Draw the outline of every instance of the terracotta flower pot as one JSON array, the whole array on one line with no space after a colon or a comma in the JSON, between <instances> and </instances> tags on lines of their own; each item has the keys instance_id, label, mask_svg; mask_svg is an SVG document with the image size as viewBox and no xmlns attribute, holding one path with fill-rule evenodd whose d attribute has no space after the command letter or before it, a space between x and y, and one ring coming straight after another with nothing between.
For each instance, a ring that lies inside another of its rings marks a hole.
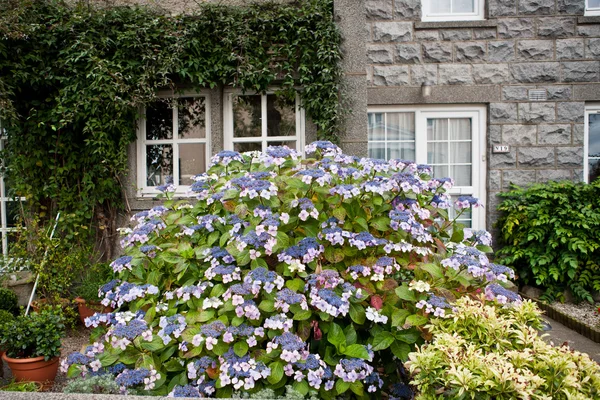
<instances>
[{"instance_id":1,"label":"terracotta flower pot","mask_svg":"<svg viewBox=\"0 0 600 400\"><path fill-rule=\"evenodd\" d=\"M73 300L77 303L79 315L81 321L85 326L85 318L93 316L97 312L108 313L114 310L110 307L104 307L100 302L88 303L84 298L78 297Z\"/></svg>"},{"instance_id":2,"label":"terracotta flower pot","mask_svg":"<svg viewBox=\"0 0 600 400\"><path fill-rule=\"evenodd\" d=\"M53 358L47 361L45 361L43 356L32 358L22 358L24 359L11 358L4 354L3 353L2 358L7 364L11 370L14 378L17 382L24 381L30 381L42 384L42 389L50 388L53 384L59 367L59 357Z\"/></svg>"}]
</instances>

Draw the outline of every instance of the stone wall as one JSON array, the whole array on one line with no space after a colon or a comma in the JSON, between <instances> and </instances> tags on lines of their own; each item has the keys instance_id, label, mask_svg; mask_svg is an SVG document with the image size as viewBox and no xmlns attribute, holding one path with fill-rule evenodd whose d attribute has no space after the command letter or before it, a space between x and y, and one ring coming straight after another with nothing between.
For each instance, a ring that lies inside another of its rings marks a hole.
<instances>
[{"instance_id":1,"label":"stone wall","mask_svg":"<svg viewBox=\"0 0 600 400\"><path fill-rule=\"evenodd\" d=\"M584 17L584 0L486 0L487 19L483 21L455 22L421 22L421 0L365 0L366 24L370 36L367 46L369 104L469 103L481 101L488 104L488 126L487 139L490 149L493 144L511 145L509 154L492 154L488 149L488 200L488 229L495 218L496 193L508 187L511 182L520 185L551 180L568 179L579 180L582 176L583 161L584 109L585 101L600 100L599 70L600 66L600 17ZM430 99L421 98L418 88L426 79L435 85ZM528 89L544 89L547 101L528 101Z\"/></svg>"}]
</instances>

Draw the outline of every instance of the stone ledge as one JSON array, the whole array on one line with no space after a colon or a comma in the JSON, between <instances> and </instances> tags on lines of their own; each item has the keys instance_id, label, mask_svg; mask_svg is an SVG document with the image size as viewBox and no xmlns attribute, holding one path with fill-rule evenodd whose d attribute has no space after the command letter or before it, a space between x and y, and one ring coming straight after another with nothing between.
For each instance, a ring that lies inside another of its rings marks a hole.
<instances>
[{"instance_id":1,"label":"stone ledge","mask_svg":"<svg viewBox=\"0 0 600 400\"><path fill-rule=\"evenodd\" d=\"M600 343L600 330L597 328L586 324L562 312L548 304L542 302L536 299L529 297L522 293L518 293L524 298L534 301L538 305L540 309L544 311L548 317L562 324L585 337L597 343Z\"/></svg>"},{"instance_id":2,"label":"stone ledge","mask_svg":"<svg viewBox=\"0 0 600 400\"><path fill-rule=\"evenodd\" d=\"M432 86L432 94L427 97L423 97L421 91L421 87L408 86L404 87L369 87L367 90L369 106L384 105L425 104L480 103L501 102L501 94L500 85L462 85L440 86Z\"/></svg>"},{"instance_id":3,"label":"stone ledge","mask_svg":"<svg viewBox=\"0 0 600 400\"><path fill-rule=\"evenodd\" d=\"M580 24L591 24L600 23L600 16L585 16L581 17L578 17L577 19L577 23Z\"/></svg>"},{"instance_id":4,"label":"stone ledge","mask_svg":"<svg viewBox=\"0 0 600 400\"><path fill-rule=\"evenodd\" d=\"M476 20L474 21L450 21L428 22L415 22L415 26L414 26L416 30L425 29L452 28L474 28L497 27L499 23L495 20Z\"/></svg>"}]
</instances>

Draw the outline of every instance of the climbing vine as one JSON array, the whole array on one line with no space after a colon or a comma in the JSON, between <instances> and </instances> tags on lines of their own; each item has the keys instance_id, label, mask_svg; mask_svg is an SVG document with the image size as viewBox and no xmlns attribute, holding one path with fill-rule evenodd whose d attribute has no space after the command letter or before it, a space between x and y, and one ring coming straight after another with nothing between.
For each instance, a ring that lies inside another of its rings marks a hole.
<instances>
[{"instance_id":1,"label":"climbing vine","mask_svg":"<svg viewBox=\"0 0 600 400\"><path fill-rule=\"evenodd\" d=\"M0 116L8 133L4 159L7 168L6 175L15 193L28 199L28 209L50 216L61 210L70 216L71 229L84 226L109 229L121 201L124 182L122 178L127 169L127 145L134 140L139 106L154 100L158 90L191 87L198 89L222 85L261 92L272 86L280 87L280 94L293 98L299 92L307 114L316 125L321 138L335 141L340 116L339 95L340 75L340 35L333 21L333 0L301 0L292 4L269 4L234 7L201 4L194 13L173 16L159 10L145 7L98 7L55 0L6 0L0 3Z\"/></svg>"}]
</instances>

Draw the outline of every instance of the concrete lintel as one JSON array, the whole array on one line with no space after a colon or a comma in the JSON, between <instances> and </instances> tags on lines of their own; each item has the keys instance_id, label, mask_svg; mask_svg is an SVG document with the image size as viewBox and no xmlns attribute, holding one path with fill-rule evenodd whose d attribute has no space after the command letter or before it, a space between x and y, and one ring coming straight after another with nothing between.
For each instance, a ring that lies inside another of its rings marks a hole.
<instances>
[{"instance_id":1,"label":"concrete lintel","mask_svg":"<svg viewBox=\"0 0 600 400\"><path fill-rule=\"evenodd\" d=\"M600 23L600 16L580 16L579 18L578 16L577 23L580 24L593 24Z\"/></svg>"},{"instance_id":2,"label":"concrete lintel","mask_svg":"<svg viewBox=\"0 0 600 400\"><path fill-rule=\"evenodd\" d=\"M368 105L426 104L430 103L434 104L439 103L488 103L501 101L501 87L496 85L480 86L460 86L433 86L431 95L427 97L422 97L421 87L387 87L383 88L375 87L368 88Z\"/></svg>"},{"instance_id":3,"label":"concrete lintel","mask_svg":"<svg viewBox=\"0 0 600 400\"><path fill-rule=\"evenodd\" d=\"M581 85L573 85L573 100L596 101L600 101L600 83L588 83Z\"/></svg>"}]
</instances>

